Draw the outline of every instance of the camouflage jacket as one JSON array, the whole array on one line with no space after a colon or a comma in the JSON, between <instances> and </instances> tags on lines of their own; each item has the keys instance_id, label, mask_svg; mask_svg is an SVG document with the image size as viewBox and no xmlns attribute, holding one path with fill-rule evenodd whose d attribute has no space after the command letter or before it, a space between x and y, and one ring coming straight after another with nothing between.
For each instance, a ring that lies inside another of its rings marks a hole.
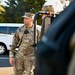
<instances>
[{"instance_id":1,"label":"camouflage jacket","mask_svg":"<svg viewBox=\"0 0 75 75\"><path fill-rule=\"evenodd\" d=\"M32 46L34 43L34 26L31 28L27 28L28 32L27 34L24 33L26 29L25 25L21 26L23 27L18 28L14 35L12 44L11 49L9 53L9 57L14 57L14 53L16 52L17 56L21 56L19 57L24 56L30 56L34 55L34 47ZM19 50L17 51L15 51L16 48L19 43L21 44L20 45L19 48ZM39 38L39 32L37 32L37 36L38 34L37 38ZM20 42L21 38L22 39L21 43Z\"/></svg>"}]
</instances>

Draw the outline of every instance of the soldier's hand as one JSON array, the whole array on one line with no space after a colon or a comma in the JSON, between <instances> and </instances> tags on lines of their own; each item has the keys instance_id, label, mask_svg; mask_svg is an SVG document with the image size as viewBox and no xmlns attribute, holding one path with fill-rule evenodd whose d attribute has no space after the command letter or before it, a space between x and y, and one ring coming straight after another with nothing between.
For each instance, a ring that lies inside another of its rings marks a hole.
<instances>
[{"instance_id":1,"label":"soldier's hand","mask_svg":"<svg viewBox=\"0 0 75 75\"><path fill-rule=\"evenodd\" d=\"M15 63L15 58L11 57L9 60L9 63L13 66Z\"/></svg>"},{"instance_id":2,"label":"soldier's hand","mask_svg":"<svg viewBox=\"0 0 75 75\"><path fill-rule=\"evenodd\" d=\"M48 16L52 17L53 16L53 12L49 12L51 13L47 15L43 14L42 17L43 20L46 16Z\"/></svg>"}]
</instances>

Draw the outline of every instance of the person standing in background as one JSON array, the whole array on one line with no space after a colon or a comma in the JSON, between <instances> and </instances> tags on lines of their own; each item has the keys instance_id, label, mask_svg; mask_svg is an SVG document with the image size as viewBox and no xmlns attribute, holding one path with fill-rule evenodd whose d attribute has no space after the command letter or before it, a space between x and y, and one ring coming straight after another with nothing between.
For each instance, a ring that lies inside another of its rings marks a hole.
<instances>
[{"instance_id":1,"label":"person standing in background","mask_svg":"<svg viewBox=\"0 0 75 75\"><path fill-rule=\"evenodd\" d=\"M25 75L31 75L32 73L31 72L32 66L33 66L35 62L34 49L33 45L34 43L34 29L33 18L34 14L29 12L27 12L23 15L25 16L21 16L25 19L22 21L24 21L24 25L22 27L18 28L16 32L15 31L15 35L14 35L12 44L11 49L9 53L10 60L9 58L9 60L10 64L14 66L14 75L23 75L25 72ZM18 52L17 50L16 52L15 50L18 44L19 48ZM14 55L15 52L15 57Z\"/></svg>"}]
</instances>

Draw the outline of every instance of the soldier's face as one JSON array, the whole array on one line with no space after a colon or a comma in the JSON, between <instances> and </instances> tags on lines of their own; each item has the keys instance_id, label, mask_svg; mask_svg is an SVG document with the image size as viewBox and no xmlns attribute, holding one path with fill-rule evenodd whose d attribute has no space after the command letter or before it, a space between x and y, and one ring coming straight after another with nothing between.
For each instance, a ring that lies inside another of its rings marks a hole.
<instances>
[{"instance_id":1,"label":"soldier's face","mask_svg":"<svg viewBox=\"0 0 75 75\"><path fill-rule=\"evenodd\" d=\"M33 22L32 18L24 18L24 24L27 25L28 25L32 22Z\"/></svg>"}]
</instances>

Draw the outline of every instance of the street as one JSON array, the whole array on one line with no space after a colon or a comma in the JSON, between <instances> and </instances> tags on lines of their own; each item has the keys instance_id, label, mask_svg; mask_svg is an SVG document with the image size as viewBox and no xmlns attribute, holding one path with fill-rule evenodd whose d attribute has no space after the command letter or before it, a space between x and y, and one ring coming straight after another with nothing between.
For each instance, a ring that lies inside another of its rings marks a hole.
<instances>
[{"instance_id":1,"label":"street","mask_svg":"<svg viewBox=\"0 0 75 75\"><path fill-rule=\"evenodd\" d=\"M13 68L9 63L9 58L8 54L6 55L0 55L0 75L12 75L13 73Z\"/></svg>"},{"instance_id":2,"label":"street","mask_svg":"<svg viewBox=\"0 0 75 75\"><path fill-rule=\"evenodd\" d=\"M9 55L8 54L6 55L0 55L0 67L11 67L11 66L9 62Z\"/></svg>"}]
</instances>

